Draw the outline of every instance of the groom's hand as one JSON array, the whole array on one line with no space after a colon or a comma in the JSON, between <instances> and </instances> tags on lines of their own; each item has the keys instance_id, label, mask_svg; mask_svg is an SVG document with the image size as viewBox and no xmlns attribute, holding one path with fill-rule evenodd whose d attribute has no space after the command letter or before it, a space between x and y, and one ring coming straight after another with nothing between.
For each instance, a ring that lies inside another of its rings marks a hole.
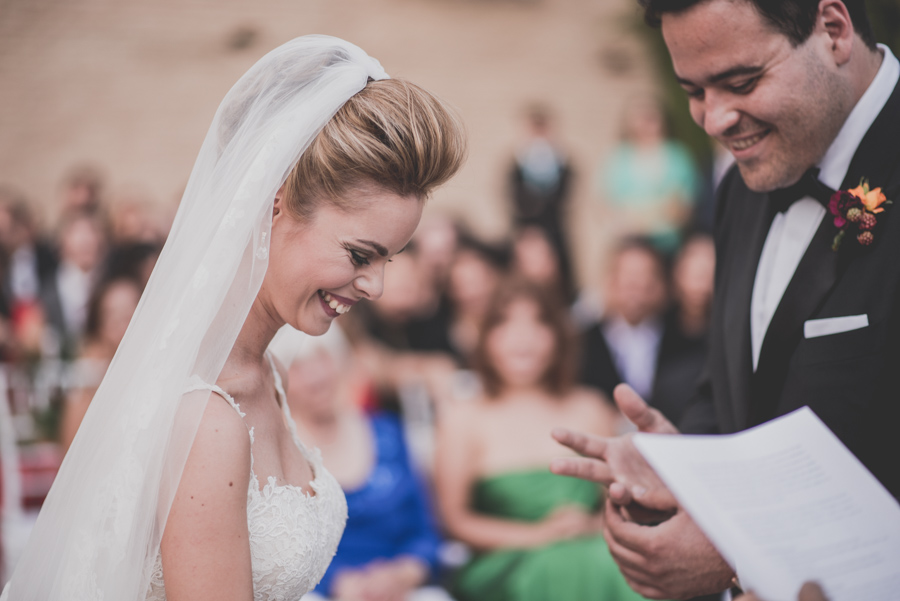
<instances>
[{"instance_id":1,"label":"groom's hand","mask_svg":"<svg viewBox=\"0 0 900 601\"><path fill-rule=\"evenodd\" d=\"M728 588L734 575L732 570L688 515L680 508L668 519L655 526L642 525L630 520L625 508L608 500L606 505L604 534L611 552L628 584L641 595L653 599L681 599L722 592Z\"/></svg>"},{"instance_id":2,"label":"groom's hand","mask_svg":"<svg viewBox=\"0 0 900 601\"><path fill-rule=\"evenodd\" d=\"M590 435L558 427L552 434L557 441L578 453L581 457L557 458L551 464L551 472L581 478L609 486L609 498L617 505L630 506L631 518L641 522L660 522L678 507L675 499L634 446L630 435L609 438ZM628 385L618 385L613 393L621 413L642 432L675 434L678 430L658 411L650 407ZM647 509L662 513L651 515L643 515Z\"/></svg>"}]
</instances>

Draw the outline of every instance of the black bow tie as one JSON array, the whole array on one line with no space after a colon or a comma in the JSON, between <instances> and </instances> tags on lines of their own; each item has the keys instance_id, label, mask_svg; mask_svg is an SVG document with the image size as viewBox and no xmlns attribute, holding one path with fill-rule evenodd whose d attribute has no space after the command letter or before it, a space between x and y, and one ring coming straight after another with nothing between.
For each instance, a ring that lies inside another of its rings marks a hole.
<instances>
[{"instance_id":1,"label":"black bow tie","mask_svg":"<svg viewBox=\"0 0 900 601\"><path fill-rule=\"evenodd\" d=\"M798 182L790 187L776 190L770 193L771 207L775 212L785 212L795 201L808 196L818 200L827 210L831 198L835 191L818 180L819 168L815 167L806 171Z\"/></svg>"}]
</instances>

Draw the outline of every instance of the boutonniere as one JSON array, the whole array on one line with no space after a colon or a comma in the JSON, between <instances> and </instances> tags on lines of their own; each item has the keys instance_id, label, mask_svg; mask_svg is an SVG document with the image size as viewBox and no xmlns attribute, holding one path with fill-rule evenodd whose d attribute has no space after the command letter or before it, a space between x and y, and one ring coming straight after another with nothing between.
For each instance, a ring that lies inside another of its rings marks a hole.
<instances>
[{"instance_id":1,"label":"boutonniere","mask_svg":"<svg viewBox=\"0 0 900 601\"><path fill-rule=\"evenodd\" d=\"M875 240L873 230L879 221L879 214L884 213L885 206L893 203L885 197L880 187L870 189L868 179L862 178L858 187L848 190L838 190L830 199L829 210L834 217L834 224L839 230L833 241L832 250L837 251L847 233L854 234L857 241L861 246L870 246Z\"/></svg>"}]
</instances>

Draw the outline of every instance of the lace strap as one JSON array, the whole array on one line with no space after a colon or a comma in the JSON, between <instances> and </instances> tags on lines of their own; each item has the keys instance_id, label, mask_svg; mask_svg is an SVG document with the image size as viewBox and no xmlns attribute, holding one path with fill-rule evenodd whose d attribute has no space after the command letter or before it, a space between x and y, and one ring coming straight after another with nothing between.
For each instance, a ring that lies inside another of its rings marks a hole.
<instances>
[{"instance_id":1,"label":"lace strap","mask_svg":"<svg viewBox=\"0 0 900 601\"><path fill-rule=\"evenodd\" d=\"M282 379L280 372L277 368L273 354L267 350L266 357L270 365L273 375L276 392L278 396L280 404L283 408L287 408L287 401Z\"/></svg>"},{"instance_id":2,"label":"lace strap","mask_svg":"<svg viewBox=\"0 0 900 601\"><path fill-rule=\"evenodd\" d=\"M217 385L208 383L202 380L198 376L193 376L191 381L185 392L186 393L202 390L208 390L219 395L227 401L235 410L242 419L245 417L245 413L241 411L239 404L235 401L233 397L223 389ZM254 428L248 427L251 445L254 443ZM251 463L252 461L252 452L251 454Z\"/></svg>"},{"instance_id":3,"label":"lace strap","mask_svg":"<svg viewBox=\"0 0 900 601\"><path fill-rule=\"evenodd\" d=\"M321 461L321 454L318 448L312 450L308 449L301 439L297 430L296 424L292 417L283 385L281 375L275 363L273 354L267 351L266 355L273 371L274 383L281 407L286 419L289 430L296 444L305 458L317 469Z\"/></svg>"}]
</instances>

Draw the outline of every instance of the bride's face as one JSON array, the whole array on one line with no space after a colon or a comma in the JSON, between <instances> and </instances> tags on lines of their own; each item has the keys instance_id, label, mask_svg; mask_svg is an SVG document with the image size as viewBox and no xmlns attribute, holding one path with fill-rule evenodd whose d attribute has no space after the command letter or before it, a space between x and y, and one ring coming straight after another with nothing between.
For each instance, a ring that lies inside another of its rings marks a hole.
<instances>
[{"instance_id":1,"label":"bride's face","mask_svg":"<svg viewBox=\"0 0 900 601\"><path fill-rule=\"evenodd\" d=\"M285 212L280 198L276 199L272 228L269 265L259 297L265 309L275 318L311 335L320 335L327 331L333 319L349 311L361 299L373 300L382 296L384 269L392 256L403 249L410 239L421 217L423 202L416 196L401 196L378 188L353 191L347 210L324 202L309 219L299 219Z\"/></svg>"}]
</instances>

